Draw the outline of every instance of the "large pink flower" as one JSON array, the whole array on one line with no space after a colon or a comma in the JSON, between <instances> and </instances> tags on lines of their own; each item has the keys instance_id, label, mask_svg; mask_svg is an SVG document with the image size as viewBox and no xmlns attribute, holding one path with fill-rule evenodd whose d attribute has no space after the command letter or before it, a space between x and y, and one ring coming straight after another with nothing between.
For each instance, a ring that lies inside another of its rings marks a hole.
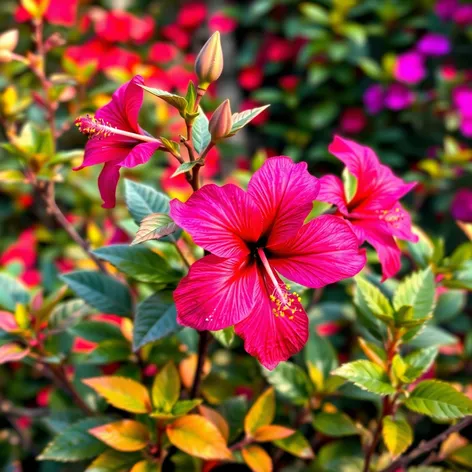
<instances>
[{"instance_id":1,"label":"large pink flower","mask_svg":"<svg viewBox=\"0 0 472 472\"><path fill-rule=\"evenodd\" d=\"M361 242L368 241L377 251L382 267L384 280L396 274L400 268L400 260L401 252L396 243L394 237L415 242L419 239L411 230L411 220L410 216L399 203L400 199L414 187L416 183L407 183L393 174L389 167L381 164L373 150L349 140L336 136L329 147L329 151L344 163L349 171L357 180L357 186L354 196L348 200L342 181L338 177L330 175L321 178L321 188L317 199L337 206L339 214L350 221Z\"/></svg>"},{"instance_id":2,"label":"large pink flower","mask_svg":"<svg viewBox=\"0 0 472 472\"><path fill-rule=\"evenodd\" d=\"M359 249L358 240L348 224L341 218L331 215L321 216L304 224L319 190L319 180L308 173L306 163L294 164L288 157L275 157L270 159L251 177L247 192L232 184L222 186L206 185L192 195L186 203L172 199L170 213L176 223L190 233L195 242L211 253L195 263L174 292L179 323L200 330L218 330L234 325L236 333L244 339L246 351L257 358L267 369L272 369L281 361L286 360L304 346L308 337L308 320L297 293L282 281L279 275L305 286L316 288L353 276L361 270L365 263L365 252Z\"/></svg>"},{"instance_id":3,"label":"large pink flower","mask_svg":"<svg viewBox=\"0 0 472 472\"><path fill-rule=\"evenodd\" d=\"M161 147L161 142L147 134L139 125L137 120L143 99L143 90L140 86L145 82L141 76L136 76L123 85L114 93L110 102L96 112L95 117L88 116L79 118L76 122L80 131L92 138L86 144L83 163L73 170L79 170L85 167L98 164L104 164L98 180L99 188L104 208L113 208L116 203L116 189L119 179L120 167L132 168L148 161L156 150Z\"/></svg>"}]
</instances>

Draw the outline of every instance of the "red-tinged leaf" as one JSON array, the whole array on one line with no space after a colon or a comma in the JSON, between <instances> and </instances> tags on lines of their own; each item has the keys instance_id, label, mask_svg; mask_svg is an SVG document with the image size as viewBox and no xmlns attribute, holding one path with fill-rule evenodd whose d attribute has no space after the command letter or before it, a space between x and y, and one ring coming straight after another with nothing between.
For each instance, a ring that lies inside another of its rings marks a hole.
<instances>
[{"instance_id":1,"label":"red-tinged leaf","mask_svg":"<svg viewBox=\"0 0 472 472\"><path fill-rule=\"evenodd\" d=\"M249 445L242 449L242 455L245 462L248 466L253 472L272 472L273 468L273 465L271 457L268 454L263 448L257 445Z\"/></svg>"},{"instance_id":2,"label":"red-tinged leaf","mask_svg":"<svg viewBox=\"0 0 472 472\"><path fill-rule=\"evenodd\" d=\"M258 398L247 414L244 421L244 428L247 435L251 436L262 426L268 425L273 422L275 415L275 394L273 388L269 388Z\"/></svg>"},{"instance_id":3,"label":"red-tinged leaf","mask_svg":"<svg viewBox=\"0 0 472 472\"><path fill-rule=\"evenodd\" d=\"M89 429L89 433L97 438L109 446L116 450L124 452L133 452L143 449L147 444L149 440L149 431L143 424L133 420L123 420Z\"/></svg>"},{"instance_id":4,"label":"red-tinged leaf","mask_svg":"<svg viewBox=\"0 0 472 472\"><path fill-rule=\"evenodd\" d=\"M8 343L0 346L0 365L8 362L19 361L29 354L29 349L24 349L19 345L15 343Z\"/></svg>"},{"instance_id":5,"label":"red-tinged leaf","mask_svg":"<svg viewBox=\"0 0 472 472\"><path fill-rule=\"evenodd\" d=\"M19 329L18 325L13 314L8 312L2 311L0 311L0 330L2 330L8 332L12 332Z\"/></svg>"},{"instance_id":6,"label":"red-tinged leaf","mask_svg":"<svg viewBox=\"0 0 472 472\"><path fill-rule=\"evenodd\" d=\"M177 231L178 227L169 215L162 213L154 213L147 216L141 221L140 226L133 241L132 241L131 245L139 244L151 240L158 240Z\"/></svg>"},{"instance_id":7,"label":"red-tinged leaf","mask_svg":"<svg viewBox=\"0 0 472 472\"><path fill-rule=\"evenodd\" d=\"M228 460L232 459L232 454L228 447L225 439L216 426L210 420L198 415L189 415L178 419L171 424L167 426L167 434L170 442L175 446L190 455L208 460Z\"/></svg>"},{"instance_id":8,"label":"red-tinged leaf","mask_svg":"<svg viewBox=\"0 0 472 472\"><path fill-rule=\"evenodd\" d=\"M229 437L229 432L230 432L228 423L225 419L220 413L213 409L203 405L199 407L200 414L206 418L214 424L218 429L221 433L227 442Z\"/></svg>"},{"instance_id":9,"label":"red-tinged leaf","mask_svg":"<svg viewBox=\"0 0 472 472\"><path fill-rule=\"evenodd\" d=\"M146 413L152 411L151 401L147 389L139 383L129 378L114 376L106 376L87 379L83 380L84 383L105 398L109 403L117 408L134 413Z\"/></svg>"},{"instance_id":10,"label":"red-tinged leaf","mask_svg":"<svg viewBox=\"0 0 472 472\"><path fill-rule=\"evenodd\" d=\"M264 442L287 438L295 433L295 430L283 426L277 425L265 425L267 426L262 426L256 430L253 436L256 441L260 442Z\"/></svg>"}]
</instances>

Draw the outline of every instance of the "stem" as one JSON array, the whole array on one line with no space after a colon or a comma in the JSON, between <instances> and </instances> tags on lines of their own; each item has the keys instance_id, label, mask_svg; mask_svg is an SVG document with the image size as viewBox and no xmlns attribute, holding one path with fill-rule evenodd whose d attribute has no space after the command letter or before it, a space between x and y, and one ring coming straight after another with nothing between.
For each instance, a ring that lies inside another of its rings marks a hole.
<instances>
[{"instance_id":1,"label":"stem","mask_svg":"<svg viewBox=\"0 0 472 472\"><path fill-rule=\"evenodd\" d=\"M234 451L242 449L246 446L252 443L252 439L247 437L244 437L243 439L237 442L228 448L232 451Z\"/></svg>"},{"instance_id":2,"label":"stem","mask_svg":"<svg viewBox=\"0 0 472 472\"><path fill-rule=\"evenodd\" d=\"M404 467L410 464L414 460L420 456L427 453L442 443L449 436L453 433L461 431L472 424L472 416L468 416L457 423L451 426L435 437L428 441L420 443L419 446L414 449L408 454L399 458L393 462L387 467L380 472L392 472L396 470L400 467Z\"/></svg>"},{"instance_id":3,"label":"stem","mask_svg":"<svg viewBox=\"0 0 472 472\"><path fill-rule=\"evenodd\" d=\"M190 398L193 399L199 395L202 378L203 369L205 358L207 354L209 345L211 340L210 333L207 331L200 331L199 334L198 357L194 380L193 383L190 394Z\"/></svg>"}]
</instances>

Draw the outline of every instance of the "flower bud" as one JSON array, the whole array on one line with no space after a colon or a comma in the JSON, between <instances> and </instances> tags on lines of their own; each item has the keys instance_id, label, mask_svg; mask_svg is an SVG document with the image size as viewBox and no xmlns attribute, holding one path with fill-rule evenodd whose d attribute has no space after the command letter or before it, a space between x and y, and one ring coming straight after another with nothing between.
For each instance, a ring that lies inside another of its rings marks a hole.
<instances>
[{"instance_id":1,"label":"flower bud","mask_svg":"<svg viewBox=\"0 0 472 472\"><path fill-rule=\"evenodd\" d=\"M195 71L199 81L198 85L200 89L206 90L210 84L219 78L223 69L223 56L219 32L217 30L207 41L197 56L195 64Z\"/></svg>"},{"instance_id":2,"label":"flower bud","mask_svg":"<svg viewBox=\"0 0 472 472\"><path fill-rule=\"evenodd\" d=\"M12 60L12 54L10 51L6 50L1 50L0 48L0 63L4 63L11 62Z\"/></svg>"},{"instance_id":3,"label":"flower bud","mask_svg":"<svg viewBox=\"0 0 472 472\"><path fill-rule=\"evenodd\" d=\"M209 124L209 129L213 143L225 137L230 133L233 123L232 114L231 112L230 101L227 99L216 109L210 119Z\"/></svg>"},{"instance_id":4,"label":"flower bud","mask_svg":"<svg viewBox=\"0 0 472 472\"><path fill-rule=\"evenodd\" d=\"M12 52L16 47L18 43L19 35L18 30L11 29L1 34L0 35L0 50L4 50Z\"/></svg>"}]
</instances>

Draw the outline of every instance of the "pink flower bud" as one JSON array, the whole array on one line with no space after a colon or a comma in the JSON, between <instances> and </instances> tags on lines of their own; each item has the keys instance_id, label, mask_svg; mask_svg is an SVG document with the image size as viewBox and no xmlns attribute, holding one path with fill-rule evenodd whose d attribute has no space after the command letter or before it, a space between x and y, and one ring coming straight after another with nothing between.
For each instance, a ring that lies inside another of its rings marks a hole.
<instances>
[{"instance_id":1,"label":"pink flower bud","mask_svg":"<svg viewBox=\"0 0 472 472\"><path fill-rule=\"evenodd\" d=\"M232 114L231 112L230 101L227 99L217 108L211 117L209 124L209 129L213 143L225 137L230 133L233 123Z\"/></svg>"},{"instance_id":2,"label":"pink flower bud","mask_svg":"<svg viewBox=\"0 0 472 472\"><path fill-rule=\"evenodd\" d=\"M17 30L12 29L0 34L0 50L4 51L5 50L11 52L16 48L18 41L19 35Z\"/></svg>"},{"instance_id":3,"label":"pink flower bud","mask_svg":"<svg viewBox=\"0 0 472 472\"><path fill-rule=\"evenodd\" d=\"M196 59L195 66L195 72L199 80L199 88L206 90L210 84L219 78L223 69L223 55L220 38L220 34L217 30L208 40L202 48Z\"/></svg>"}]
</instances>

